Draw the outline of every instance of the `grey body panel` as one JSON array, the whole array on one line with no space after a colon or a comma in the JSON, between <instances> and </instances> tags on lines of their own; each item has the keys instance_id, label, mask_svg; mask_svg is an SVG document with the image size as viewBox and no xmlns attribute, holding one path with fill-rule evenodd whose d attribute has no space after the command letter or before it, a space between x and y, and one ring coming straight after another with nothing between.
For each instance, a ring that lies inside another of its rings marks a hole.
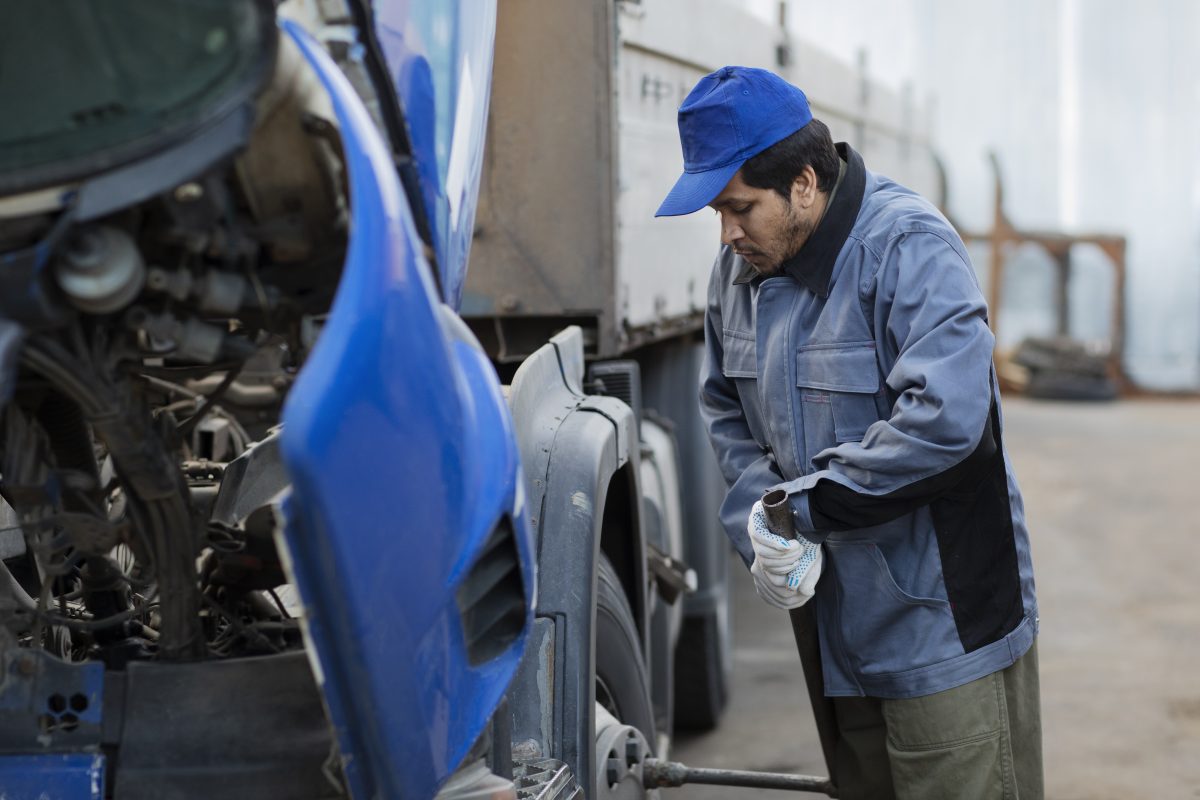
<instances>
[{"instance_id":1,"label":"grey body panel","mask_svg":"<svg viewBox=\"0 0 1200 800\"><path fill-rule=\"evenodd\" d=\"M524 363L511 384L509 398L526 479L527 494L538 541L538 588L534 634L510 693L513 713L513 740L522 756L554 757L568 764L581 785L594 785L594 657L592 623L595 610L596 576L606 504L625 492L634 512L620 542L606 539L606 553L620 572L645 651L648 633L645 551L639 515L640 495L638 475L639 451L632 410L617 399L582 395L580 388L583 366L582 335L578 328L568 328Z\"/></svg>"}]
</instances>

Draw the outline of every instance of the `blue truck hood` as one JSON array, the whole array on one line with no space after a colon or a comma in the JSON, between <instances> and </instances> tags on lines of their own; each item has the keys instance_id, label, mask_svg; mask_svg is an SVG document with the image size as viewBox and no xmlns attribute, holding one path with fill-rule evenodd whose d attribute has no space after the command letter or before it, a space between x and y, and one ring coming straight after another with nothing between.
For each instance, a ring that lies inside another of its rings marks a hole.
<instances>
[{"instance_id":1,"label":"blue truck hood","mask_svg":"<svg viewBox=\"0 0 1200 800\"><path fill-rule=\"evenodd\" d=\"M483 148L489 102L496 17L495 0L474 0L468 3L412 2L405 0L375 3L375 33L403 108L421 182L421 193L432 232L443 301L457 310L460 305L474 223L483 158Z\"/></svg>"}]
</instances>

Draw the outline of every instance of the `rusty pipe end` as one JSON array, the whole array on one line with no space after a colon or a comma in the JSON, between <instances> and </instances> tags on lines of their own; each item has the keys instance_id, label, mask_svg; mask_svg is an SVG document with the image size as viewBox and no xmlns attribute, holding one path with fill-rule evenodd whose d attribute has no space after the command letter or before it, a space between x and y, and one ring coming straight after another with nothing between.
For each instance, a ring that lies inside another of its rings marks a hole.
<instances>
[{"instance_id":1,"label":"rusty pipe end","mask_svg":"<svg viewBox=\"0 0 1200 800\"><path fill-rule=\"evenodd\" d=\"M795 539L795 534L791 508L788 499L788 494L781 488L764 493L762 503L768 527L773 533L788 539Z\"/></svg>"}]
</instances>

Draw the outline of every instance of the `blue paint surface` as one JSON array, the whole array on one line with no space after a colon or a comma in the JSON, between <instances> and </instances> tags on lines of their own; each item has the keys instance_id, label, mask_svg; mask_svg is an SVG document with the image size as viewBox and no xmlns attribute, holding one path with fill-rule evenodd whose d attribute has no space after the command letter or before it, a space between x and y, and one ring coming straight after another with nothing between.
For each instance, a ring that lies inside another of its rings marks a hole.
<instances>
[{"instance_id":1,"label":"blue paint surface","mask_svg":"<svg viewBox=\"0 0 1200 800\"><path fill-rule=\"evenodd\" d=\"M0 796L5 800L102 800L104 793L104 779L105 757L99 754L80 753L76 754L45 754L0 757Z\"/></svg>"},{"instance_id":2,"label":"blue paint surface","mask_svg":"<svg viewBox=\"0 0 1200 800\"><path fill-rule=\"evenodd\" d=\"M490 93L496 14L496 0L472 0L468 2L416 2L392 0L375 4L376 33L406 117L422 184L422 195L434 233L434 246L445 302L457 309L461 300L474 224Z\"/></svg>"},{"instance_id":3,"label":"blue paint surface","mask_svg":"<svg viewBox=\"0 0 1200 800\"><path fill-rule=\"evenodd\" d=\"M349 171L353 214L349 249L335 302L319 341L290 394L284 413L283 456L293 480L286 535L297 583L305 603L325 692L355 797L432 797L484 728L516 670L533 613L532 545L511 421L493 368L481 352L446 335L439 321L439 299L387 148L352 88L318 44L293 23L283 23L329 91L338 118ZM523 634L497 657L474 668L468 664L454 591L492 530L507 515L516 529L527 608Z\"/></svg>"}]
</instances>

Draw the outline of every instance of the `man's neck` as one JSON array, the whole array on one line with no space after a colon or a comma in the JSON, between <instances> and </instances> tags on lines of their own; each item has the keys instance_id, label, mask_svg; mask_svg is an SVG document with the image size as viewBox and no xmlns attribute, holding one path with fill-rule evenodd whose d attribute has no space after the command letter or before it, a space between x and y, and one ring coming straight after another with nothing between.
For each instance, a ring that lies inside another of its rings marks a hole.
<instances>
[{"instance_id":1,"label":"man's neck","mask_svg":"<svg viewBox=\"0 0 1200 800\"><path fill-rule=\"evenodd\" d=\"M839 172L833 188L827 195L823 195L822 198L825 204L821 211L817 225L819 226L824 217L826 212L832 203L841 185L847 169L847 163L839 158L838 160L839 166Z\"/></svg>"}]
</instances>

